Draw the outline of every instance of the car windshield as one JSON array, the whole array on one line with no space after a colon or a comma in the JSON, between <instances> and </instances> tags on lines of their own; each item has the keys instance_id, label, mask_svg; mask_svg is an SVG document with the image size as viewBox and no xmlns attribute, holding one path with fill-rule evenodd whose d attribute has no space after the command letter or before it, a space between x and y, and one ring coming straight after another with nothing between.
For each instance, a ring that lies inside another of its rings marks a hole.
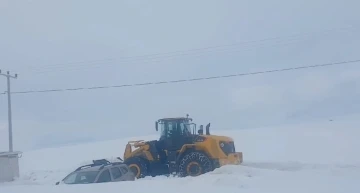
<instances>
[{"instance_id":1,"label":"car windshield","mask_svg":"<svg viewBox=\"0 0 360 193\"><path fill-rule=\"evenodd\" d=\"M98 175L99 171L84 171L80 172L77 172L73 173L66 177L63 181L66 184L79 184L94 183L95 180L97 175Z\"/></svg>"}]
</instances>

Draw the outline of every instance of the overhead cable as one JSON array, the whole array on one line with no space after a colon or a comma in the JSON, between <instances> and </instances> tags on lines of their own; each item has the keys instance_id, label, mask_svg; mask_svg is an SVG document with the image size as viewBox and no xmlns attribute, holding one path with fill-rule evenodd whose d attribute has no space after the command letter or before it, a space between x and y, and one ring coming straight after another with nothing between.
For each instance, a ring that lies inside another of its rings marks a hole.
<instances>
[{"instance_id":1,"label":"overhead cable","mask_svg":"<svg viewBox=\"0 0 360 193\"><path fill-rule=\"evenodd\" d=\"M170 80L166 81L150 82L137 83L131 84L127 84L107 86L86 87L72 88L58 89L38 90L34 90L22 91L12 92L12 94L24 94L37 93L60 92L68 91L91 90L101 89L118 88L129 87L142 86L157 85L164 84L179 83L186 82L199 81L204 80L219 79L235 77L255 75L269 73L271 73L289 71L312 68L326 67L330 66L347 64L360 62L360 58L356 60L345 61L339 62L329 63L313 65L302 66L286 68L269 70L261 71L246 73L239 73L235 74L223 75L205 77L201 77L188 79Z\"/></svg>"}]
</instances>

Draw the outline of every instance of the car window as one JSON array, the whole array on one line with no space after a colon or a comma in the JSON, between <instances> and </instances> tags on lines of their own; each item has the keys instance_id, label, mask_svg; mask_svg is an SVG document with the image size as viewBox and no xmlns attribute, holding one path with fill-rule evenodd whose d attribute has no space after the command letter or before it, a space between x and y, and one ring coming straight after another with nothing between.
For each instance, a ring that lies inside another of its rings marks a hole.
<instances>
[{"instance_id":1,"label":"car window","mask_svg":"<svg viewBox=\"0 0 360 193\"><path fill-rule=\"evenodd\" d=\"M111 172L113 176L114 179L117 179L121 177L122 175L118 167L113 167L112 169L111 167Z\"/></svg>"},{"instance_id":2,"label":"car window","mask_svg":"<svg viewBox=\"0 0 360 193\"><path fill-rule=\"evenodd\" d=\"M97 183L110 182L111 180L111 178L110 173L108 169L105 170L101 173L97 182Z\"/></svg>"},{"instance_id":3,"label":"car window","mask_svg":"<svg viewBox=\"0 0 360 193\"><path fill-rule=\"evenodd\" d=\"M77 172L73 173L65 178L64 181L65 184L77 184L92 183L94 182L96 177L98 173L98 171L85 171L81 172Z\"/></svg>"},{"instance_id":4,"label":"car window","mask_svg":"<svg viewBox=\"0 0 360 193\"><path fill-rule=\"evenodd\" d=\"M75 183L76 178L77 174L75 173L73 173L68 176L63 180L65 184L71 184Z\"/></svg>"},{"instance_id":5,"label":"car window","mask_svg":"<svg viewBox=\"0 0 360 193\"><path fill-rule=\"evenodd\" d=\"M128 170L126 167L123 166L120 168L122 173L125 174L129 171Z\"/></svg>"}]
</instances>

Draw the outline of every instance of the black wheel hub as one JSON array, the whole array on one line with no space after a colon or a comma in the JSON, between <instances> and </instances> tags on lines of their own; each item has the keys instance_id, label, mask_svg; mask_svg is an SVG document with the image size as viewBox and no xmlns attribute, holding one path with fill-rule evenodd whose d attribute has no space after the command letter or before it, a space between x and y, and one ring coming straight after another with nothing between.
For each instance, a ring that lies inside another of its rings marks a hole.
<instances>
[{"instance_id":1,"label":"black wheel hub","mask_svg":"<svg viewBox=\"0 0 360 193\"><path fill-rule=\"evenodd\" d=\"M201 173L201 169L200 165L196 164L191 164L190 166L189 164L188 170L188 174L191 176L196 176L200 174Z\"/></svg>"},{"instance_id":2,"label":"black wheel hub","mask_svg":"<svg viewBox=\"0 0 360 193\"><path fill-rule=\"evenodd\" d=\"M194 165L190 166L190 167L189 171L190 169L190 174L194 175L195 174L199 173L200 169L201 168L197 165Z\"/></svg>"}]
</instances>

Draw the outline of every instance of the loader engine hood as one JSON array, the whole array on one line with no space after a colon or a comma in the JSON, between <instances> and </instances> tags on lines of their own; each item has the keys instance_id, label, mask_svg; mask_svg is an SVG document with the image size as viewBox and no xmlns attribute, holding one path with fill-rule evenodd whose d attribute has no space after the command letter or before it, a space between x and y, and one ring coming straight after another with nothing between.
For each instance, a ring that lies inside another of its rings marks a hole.
<instances>
[{"instance_id":1,"label":"loader engine hood","mask_svg":"<svg viewBox=\"0 0 360 193\"><path fill-rule=\"evenodd\" d=\"M234 141L231 137L214 135L197 135L194 139L194 143L197 144L196 146L208 151L210 152L208 152L212 157L217 158L224 158L224 159L231 154L236 153L235 145Z\"/></svg>"},{"instance_id":2,"label":"loader engine hood","mask_svg":"<svg viewBox=\"0 0 360 193\"><path fill-rule=\"evenodd\" d=\"M200 141L199 139L209 140L220 141L229 142L233 142L234 140L230 137L225 136L211 135L196 135L195 140L196 141Z\"/></svg>"},{"instance_id":3,"label":"loader engine hood","mask_svg":"<svg viewBox=\"0 0 360 193\"><path fill-rule=\"evenodd\" d=\"M208 139L211 139L219 141L232 141L234 140L230 137L225 136L211 135L204 135L202 136Z\"/></svg>"}]
</instances>

